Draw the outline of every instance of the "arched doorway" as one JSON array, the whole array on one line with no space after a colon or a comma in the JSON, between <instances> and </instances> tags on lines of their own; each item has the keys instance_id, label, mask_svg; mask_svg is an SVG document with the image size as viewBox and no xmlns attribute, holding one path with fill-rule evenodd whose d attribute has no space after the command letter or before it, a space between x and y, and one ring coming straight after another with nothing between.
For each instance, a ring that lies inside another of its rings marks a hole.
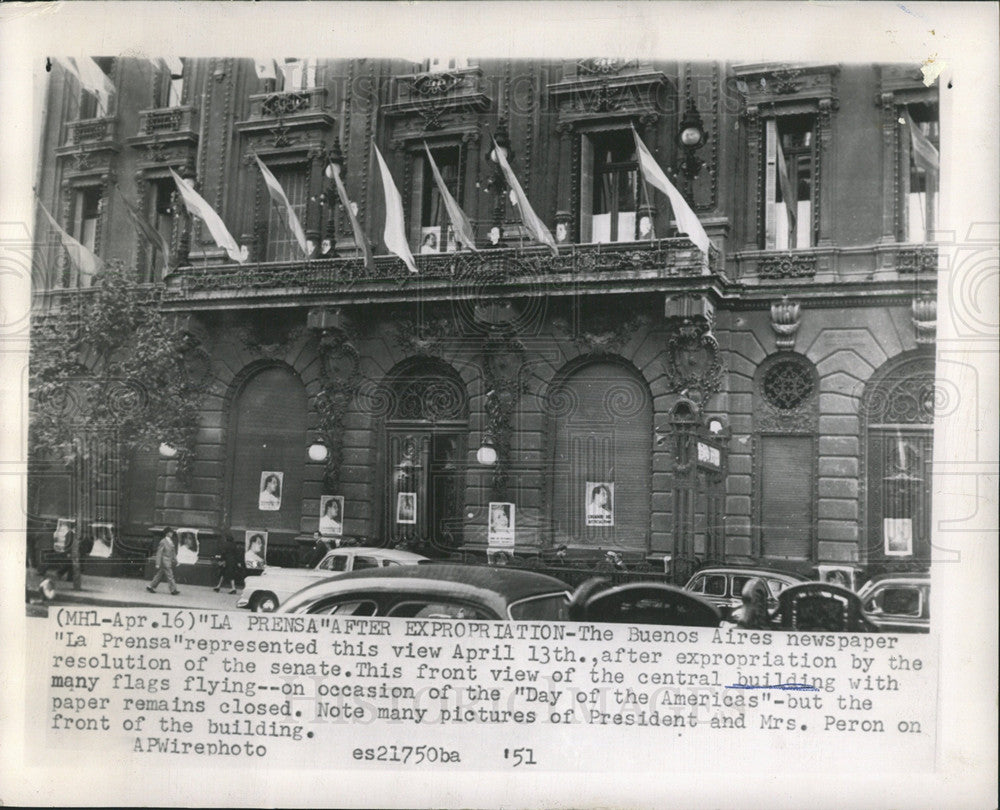
<instances>
[{"instance_id":1,"label":"arched doorway","mask_svg":"<svg viewBox=\"0 0 1000 810\"><path fill-rule=\"evenodd\" d=\"M603 359L586 363L572 370L554 386L547 399L551 454L550 515L554 543L609 549L647 550L650 527L651 460L653 427L652 400L647 383L636 370L622 361Z\"/></svg>"},{"instance_id":2,"label":"arched doorway","mask_svg":"<svg viewBox=\"0 0 1000 810\"><path fill-rule=\"evenodd\" d=\"M935 392L933 356L923 353L888 361L866 385L863 402L866 443L867 556L869 563L904 563L907 567L926 566L930 560L931 485Z\"/></svg>"},{"instance_id":3,"label":"arched doorway","mask_svg":"<svg viewBox=\"0 0 1000 810\"><path fill-rule=\"evenodd\" d=\"M254 529L268 531L267 545L290 543L299 532L303 509L303 482L305 466L308 402L304 385L296 373L284 365L270 365L253 372L240 389L231 408L229 439L229 457L230 481L226 524L238 533ZM276 493L261 494L268 476L276 476L279 484Z\"/></svg>"},{"instance_id":4,"label":"arched doorway","mask_svg":"<svg viewBox=\"0 0 1000 810\"><path fill-rule=\"evenodd\" d=\"M456 371L445 362L430 358L420 358L400 364L389 376L386 386L389 408L386 420L386 454L383 523L392 542L426 542L443 551L458 545L462 538L463 487L468 426L468 401L465 384Z\"/></svg>"}]
</instances>

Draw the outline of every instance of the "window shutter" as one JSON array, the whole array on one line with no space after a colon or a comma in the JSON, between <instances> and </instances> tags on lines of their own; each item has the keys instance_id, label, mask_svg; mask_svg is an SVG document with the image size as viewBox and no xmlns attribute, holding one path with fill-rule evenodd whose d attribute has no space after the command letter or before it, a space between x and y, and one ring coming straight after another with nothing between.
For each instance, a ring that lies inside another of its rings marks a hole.
<instances>
[{"instance_id":1,"label":"window shutter","mask_svg":"<svg viewBox=\"0 0 1000 810\"><path fill-rule=\"evenodd\" d=\"M762 441L762 462L761 466L762 486L761 521L762 552L764 556L806 559L810 556L812 529L813 473L813 440L807 436L763 436Z\"/></svg>"}]
</instances>

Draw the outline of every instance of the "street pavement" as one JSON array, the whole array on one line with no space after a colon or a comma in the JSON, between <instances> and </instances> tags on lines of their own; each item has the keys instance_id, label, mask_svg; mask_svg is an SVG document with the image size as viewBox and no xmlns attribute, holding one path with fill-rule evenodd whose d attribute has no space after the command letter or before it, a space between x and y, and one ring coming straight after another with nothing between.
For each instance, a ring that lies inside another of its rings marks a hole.
<instances>
[{"instance_id":1,"label":"street pavement","mask_svg":"<svg viewBox=\"0 0 1000 810\"><path fill-rule=\"evenodd\" d=\"M143 579L93 576L84 574L82 578L82 590L74 590L71 581L65 581L50 577L56 591L54 598L49 604L54 605L73 603L106 606L159 607L176 608L180 607L215 610L238 610L235 605L240 593L230 595L227 588L217 593L207 586L178 584L179 595L171 595L166 583L160 583L156 592L151 593L146 590L147 581ZM26 572L26 589L35 592L41 579L35 572Z\"/></svg>"}]
</instances>

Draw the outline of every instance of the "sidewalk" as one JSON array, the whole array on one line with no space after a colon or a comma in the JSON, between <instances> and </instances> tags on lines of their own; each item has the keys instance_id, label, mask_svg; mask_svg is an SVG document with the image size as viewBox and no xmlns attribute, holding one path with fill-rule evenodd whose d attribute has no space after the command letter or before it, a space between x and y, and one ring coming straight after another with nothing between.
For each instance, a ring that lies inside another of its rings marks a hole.
<instances>
[{"instance_id":1,"label":"sidewalk","mask_svg":"<svg viewBox=\"0 0 1000 810\"><path fill-rule=\"evenodd\" d=\"M147 581L142 579L107 577L83 575L81 590L74 590L71 581L64 581L49 577L56 590L55 598L48 604L83 603L92 605L113 606L186 608L217 610L238 610L235 604L240 594L228 594L228 588L216 593L210 587L193 585L178 585L179 595L171 595L165 582L160 584L156 592L150 594L146 589ZM41 577L33 571L27 571L26 576L26 586L32 590L36 589Z\"/></svg>"}]
</instances>

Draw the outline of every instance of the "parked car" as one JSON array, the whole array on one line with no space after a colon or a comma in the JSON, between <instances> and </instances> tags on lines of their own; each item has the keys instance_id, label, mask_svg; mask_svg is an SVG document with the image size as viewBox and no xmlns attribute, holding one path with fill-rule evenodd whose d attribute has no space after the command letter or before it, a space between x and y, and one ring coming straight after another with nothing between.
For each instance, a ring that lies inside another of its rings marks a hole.
<instances>
[{"instance_id":1,"label":"parked car","mask_svg":"<svg viewBox=\"0 0 1000 810\"><path fill-rule=\"evenodd\" d=\"M286 599L279 609L279 613L297 613L444 619L503 620L567 620L569 593L567 584L543 574L511 568L443 563L427 563L356 571L310 585Z\"/></svg>"},{"instance_id":2,"label":"parked car","mask_svg":"<svg viewBox=\"0 0 1000 810\"><path fill-rule=\"evenodd\" d=\"M842 586L823 582L805 582L787 587L780 593L777 613L774 618L775 627L786 630L817 630L833 632L870 632L879 629L867 620L862 609L862 604L858 594Z\"/></svg>"},{"instance_id":3,"label":"parked car","mask_svg":"<svg viewBox=\"0 0 1000 810\"><path fill-rule=\"evenodd\" d=\"M806 577L789 572L766 568L731 566L709 566L695 572L685 586L685 590L700 596L715 606L719 611L723 620L731 618L733 611L742 605L741 597L743 588L750 579L759 578L764 580L769 590L768 609L771 614L777 609L779 595L786 588L796 584L808 581Z\"/></svg>"},{"instance_id":4,"label":"parked car","mask_svg":"<svg viewBox=\"0 0 1000 810\"><path fill-rule=\"evenodd\" d=\"M314 581L326 579L339 574L367 569L381 570L390 566L412 565L428 558L421 555L402 550L366 547L344 547L329 551L314 568L301 569L272 567L265 568L259 576L247 579L246 585L237 602L237 607L246 607L255 612L273 612L292 594Z\"/></svg>"},{"instance_id":5,"label":"parked car","mask_svg":"<svg viewBox=\"0 0 1000 810\"><path fill-rule=\"evenodd\" d=\"M607 580L598 577L586 581L577 588L570 600L570 618L576 621L714 627L720 626L720 614L717 608L707 600L686 590L665 583L651 582L632 582L610 586Z\"/></svg>"},{"instance_id":6,"label":"parked car","mask_svg":"<svg viewBox=\"0 0 1000 810\"><path fill-rule=\"evenodd\" d=\"M930 622L929 604L930 578L927 574L890 575L877 576L863 586L858 593L866 619L881 630L895 632L929 632Z\"/></svg>"}]
</instances>

